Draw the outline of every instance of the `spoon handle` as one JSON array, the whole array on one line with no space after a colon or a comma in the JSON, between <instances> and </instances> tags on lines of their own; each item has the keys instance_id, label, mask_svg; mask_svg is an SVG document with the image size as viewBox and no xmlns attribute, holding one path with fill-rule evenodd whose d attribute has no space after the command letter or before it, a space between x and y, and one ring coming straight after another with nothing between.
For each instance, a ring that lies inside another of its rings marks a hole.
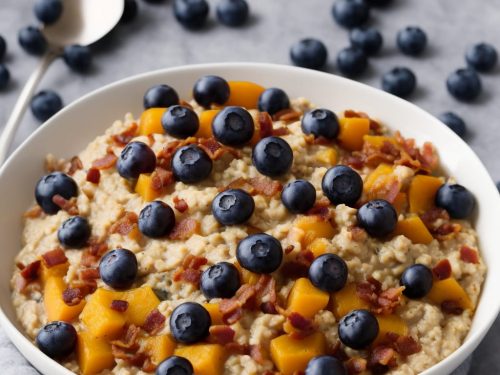
<instances>
[{"instance_id":1,"label":"spoon handle","mask_svg":"<svg viewBox=\"0 0 500 375\"><path fill-rule=\"evenodd\" d=\"M4 163L12 141L35 89L49 66L57 56L57 53L48 50L42 58L36 70L31 74L22 91L16 103L0 137L0 166Z\"/></svg>"}]
</instances>

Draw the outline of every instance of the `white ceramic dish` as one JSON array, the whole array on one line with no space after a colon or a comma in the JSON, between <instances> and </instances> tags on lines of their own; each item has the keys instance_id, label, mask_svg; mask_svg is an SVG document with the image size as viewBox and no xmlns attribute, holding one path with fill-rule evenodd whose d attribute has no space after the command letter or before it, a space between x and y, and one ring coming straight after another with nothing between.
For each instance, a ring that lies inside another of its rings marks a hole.
<instances>
[{"instance_id":1,"label":"white ceramic dish","mask_svg":"<svg viewBox=\"0 0 500 375\"><path fill-rule=\"evenodd\" d=\"M378 90L356 82L332 75L314 71L286 66L248 63L226 63L188 66L148 73L114 83L81 98L67 107L42 126L18 148L0 170L0 237L2 241L2 261L0 265L0 323L13 343L38 370L47 375L70 375L69 371L40 352L23 334L11 302L9 282L14 264L13 259L20 248L21 216L32 202L35 183L43 173L43 161L47 153L53 153L59 157L71 157L86 147L88 143L105 130L114 120L122 118L127 111L139 116L142 110L142 97L147 88L154 84L167 83L176 88L182 98L190 98L192 87L197 78L206 74L215 74L231 80L245 80L254 81L266 87L276 86L284 89L292 98L302 96L307 98L317 105L340 111L346 109L363 110L395 130L399 130L407 137L414 137L418 143L429 140L436 146L446 173L450 174L474 193L478 203L475 226L479 236L482 254L488 266L488 272L471 330L462 346L450 356L423 373L427 375L442 375L450 373L474 350L489 329L500 309L500 297L497 292L500 281L500 232L497 227L500 222L500 198L494 184L482 163L468 146L451 131L432 116L408 102Z\"/></svg>"}]
</instances>

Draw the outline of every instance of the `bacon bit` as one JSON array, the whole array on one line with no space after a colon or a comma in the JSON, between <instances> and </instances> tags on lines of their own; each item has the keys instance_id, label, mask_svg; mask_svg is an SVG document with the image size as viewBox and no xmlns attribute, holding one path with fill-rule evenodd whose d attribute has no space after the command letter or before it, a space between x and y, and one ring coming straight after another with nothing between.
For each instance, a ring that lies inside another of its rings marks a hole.
<instances>
[{"instance_id":1,"label":"bacon bit","mask_svg":"<svg viewBox=\"0 0 500 375\"><path fill-rule=\"evenodd\" d=\"M75 306L79 304L83 299L84 297L81 290L78 288L68 288L63 291L62 298L66 305L71 306Z\"/></svg>"},{"instance_id":2,"label":"bacon bit","mask_svg":"<svg viewBox=\"0 0 500 375\"><path fill-rule=\"evenodd\" d=\"M350 228L350 235L353 241L358 242L364 242L368 237L367 232L363 229L357 226L354 226Z\"/></svg>"},{"instance_id":3,"label":"bacon bit","mask_svg":"<svg viewBox=\"0 0 500 375\"><path fill-rule=\"evenodd\" d=\"M90 238L88 251L93 255L100 256L107 252L108 248L108 245L104 242L100 242L98 239L94 238Z\"/></svg>"},{"instance_id":4,"label":"bacon bit","mask_svg":"<svg viewBox=\"0 0 500 375\"><path fill-rule=\"evenodd\" d=\"M183 213L189 208L187 202L183 199L180 198L176 196L173 199L174 204L174 208L180 212Z\"/></svg>"},{"instance_id":5,"label":"bacon bit","mask_svg":"<svg viewBox=\"0 0 500 375\"><path fill-rule=\"evenodd\" d=\"M448 314L457 315L458 315L462 314L463 310L458 301L450 300L446 300L448 301L443 301L440 306L442 311Z\"/></svg>"},{"instance_id":6,"label":"bacon bit","mask_svg":"<svg viewBox=\"0 0 500 375\"><path fill-rule=\"evenodd\" d=\"M176 270L173 276L173 280L177 282L182 280L189 282L193 284L198 285L201 275L202 271L200 270L201 266L205 265L208 261L205 257L201 257L188 254L183 261L182 265Z\"/></svg>"},{"instance_id":7,"label":"bacon bit","mask_svg":"<svg viewBox=\"0 0 500 375\"><path fill-rule=\"evenodd\" d=\"M90 168L87 173L86 178L87 181L92 183L95 184L99 184L100 180L100 173L99 169L95 168Z\"/></svg>"},{"instance_id":8,"label":"bacon bit","mask_svg":"<svg viewBox=\"0 0 500 375\"><path fill-rule=\"evenodd\" d=\"M66 199L62 196L58 194L57 194L52 197L52 202L72 216L77 215L78 215L79 212L77 206L76 198L74 197L68 200Z\"/></svg>"},{"instance_id":9,"label":"bacon bit","mask_svg":"<svg viewBox=\"0 0 500 375\"><path fill-rule=\"evenodd\" d=\"M145 322L142 327L145 331L153 335L159 332L164 327L165 321L166 319L164 315L160 313L158 309L153 309L155 310L151 311L147 317Z\"/></svg>"},{"instance_id":10,"label":"bacon bit","mask_svg":"<svg viewBox=\"0 0 500 375\"><path fill-rule=\"evenodd\" d=\"M85 296L94 293L97 288L97 283L95 279L83 280L79 279L71 282L70 286L72 287L70 288L76 288L80 290L83 296Z\"/></svg>"},{"instance_id":11,"label":"bacon bit","mask_svg":"<svg viewBox=\"0 0 500 375\"><path fill-rule=\"evenodd\" d=\"M462 228L460 224L456 223L444 223L437 228L433 230L431 230L431 232L434 236L436 238L440 241L444 241L449 239L451 238L456 234L460 232Z\"/></svg>"},{"instance_id":12,"label":"bacon bit","mask_svg":"<svg viewBox=\"0 0 500 375\"><path fill-rule=\"evenodd\" d=\"M318 216L325 220L327 220L331 218L330 207L330 202L327 198L323 198L315 202L315 203L313 207L306 212L306 215L311 216Z\"/></svg>"},{"instance_id":13,"label":"bacon bit","mask_svg":"<svg viewBox=\"0 0 500 375\"><path fill-rule=\"evenodd\" d=\"M125 211L117 221L110 226L109 231L111 234L118 233L124 236L129 234L137 225L138 221L138 215L133 212Z\"/></svg>"},{"instance_id":14,"label":"bacon bit","mask_svg":"<svg viewBox=\"0 0 500 375\"><path fill-rule=\"evenodd\" d=\"M81 279L84 280L94 280L100 278L99 269L95 268L88 268L80 270L79 274Z\"/></svg>"},{"instance_id":15,"label":"bacon bit","mask_svg":"<svg viewBox=\"0 0 500 375\"><path fill-rule=\"evenodd\" d=\"M296 256L295 260L288 261L283 264L281 271L283 276L289 278L293 278L306 277L308 271L311 264L314 259L314 254L310 250L306 249L302 249Z\"/></svg>"},{"instance_id":16,"label":"bacon bit","mask_svg":"<svg viewBox=\"0 0 500 375\"><path fill-rule=\"evenodd\" d=\"M160 192L164 189L173 184L175 180L172 172L165 169L161 167L157 167L151 176L151 188L156 191Z\"/></svg>"},{"instance_id":17,"label":"bacon bit","mask_svg":"<svg viewBox=\"0 0 500 375\"><path fill-rule=\"evenodd\" d=\"M126 129L122 132L118 134L116 134L112 136L112 140L117 144L121 146L125 146L126 145L135 137L137 133L138 125L134 122Z\"/></svg>"},{"instance_id":18,"label":"bacon bit","mask_svg":"<svg viewBox=\"0 0 500 375\"><path fill-rule=\"evenodd\" d=\"M117 161L117 157L114 153L110 152L108 152L105 156L99 159L94 160L91 167L101 170L109 169L115 166L115 165Z\"/></svg>"},{"instance_id":19,"label":"bacon bit","mask_svg":"<svg viewBox=\"0 0 500 375\"><path fill-rule=\"evenodd\" d=\"M398 336L394 344L394 348L396 352L404 357L420 352L422 348L420 343L417 342L413 337L409 336Z\"/></svg>"},{"instance_id":20,"label":"bacon bit","mask_svg":"<svg viewBox=\"0 0 500 375\"><path fill-rule=\"evenodd\" d=\"M176 150L179 148L189 144L196 143L197 139L194 137L189 137L183 140L178 140L172 141L166 144L161 151L157 154L157 165L167 170L170 170L171 159Z\"/></svg>"},{"instance_id":21,"label":"bacon bit","mask_svg":"<svg viewBox=\"0 0 500 375\"><path fill-rule=\"evenodd\" d=\"M72 176L77 170L79 170L83 169L83 165L79 157L77 156L75 156L71 158L69 168L67 174Z\"/></svg>"},{"instance_id":22,"label":"bacon bit","mask_svg":"<svg viewBox=\"0 0 500 375\"><path fill-rule=\"evenodd\" d=\"M287 317L287 318L290 323L296 330L290 333L292 337L297 339L301 339L311 334L315 331L315 327L312 321L295 312L291 312Z\"/></svg>"},{"instance_id":23,"label":"bacon bit","mask_svg":"<svg viewBox=\"0 0 500 375\"><path fill-rule=\"evenodd\" d=\"M365 359L361 358L353 357L346 361L345 364L347 370L349 374L358 374L364 372L367 368L367 362Z\"/></svg>"},{"instance_id":24,"label":"bacon bit","mask_svg":"<svg viewBox=\"0 0 500 375\"><path fill-rule=\"evenodd\" d=\"M261 304L260 308L263 313L268 314L278 314L278 312L274 303L270 302L265 302Z\"/></svg>"},{"instance_id":25,"label":"bacon bit","mask_svg":"<svg viewBox=\"0 0 500 375\"><path fill-rule=\"evenodd\" d=\"M478 252L475 250L465 245L463 245L460 249L460 259L465 262L474 264L478 264L479 263L479 259Z\"/></svg>"},{"instance_id":26,"label":"bacon bit","mask_svg":"<svg viewBox=\"0 0 500 375\"><path fill-rule=\"evenodd\" d=\"M384 291L382 290L382 286L380 282L372 277L368 277L367 281L358 284L356 290L358 297L370 304L374 313L381 314L390 314L394 312L401 302L401 297L404 287L390 288Z\"/></svg>"},{"instance_id":27,"label":"bacon bit","mask_svg":"<svg viewBox=\"0 0 500 375\"><path fill-rule=\"evenodd\" d=\"M445 221L449 221L451 219L450 218L448 214L444 209L436 207L433 207L420 216L421 219L427 228L432 231L434 222L438 219L441 219Z\"/></svg>"},{"instance_id":28,"label":"bacon bit","mask_svg":"<svg viewBox=\"0 0 500 375\"><path fill-rule=\"evenodd\" d=\"M290 134L290 130L286 127L280 127L272 130L272 135L275 136L279 136L277 137L284 136Z\"/></svg>"},{"instance_id":29,"label":"bacon bit","mask_svg":"<svg viewBox=\"0 0 500 375\"><path fill-rule=\"evenodd\" d=\"M258 364L262 364L266 361L265 352L262 346L260 345L251 345L250 348L250 354L251 358L255 360Z\"/></svg>"},{"instance_id":30,"label":"bacon bit","mask_svg":"<svg viewBox=\"0 0 500 375\"><path fill-rule=\"evenodd\" d=\"M368 363L368 367L373 368L371 367L376 367L380 365L384 366L393 367L397 366L396 353L394 349L390 347L384 346L376 346L372 351L369 358Z\"/></svg>"},{"instance_id":31,"label":"bacon bit","mask_svg":"<svg viewBox=\"0 0 500 375\"><path fill-rule=\"evenodd\" d=\"M355 169L361 170L364 166L365 165L362 157L356 153L351 153L353 154L348 154L342 157L341 162L343 164L349 165L350 166Z\"/></svg>"},{"instance_id":32,"label":"bacon bit","mask_svg":"<svg viewBox=\"0 0 500 375\"><path fill-rule=\"evenodd\" d=\"M42 258L44 262L44 265L48 268L52 268L52 267L57 265L66 263L68 260L63 249L59 248L55 249L47 252L42 255Z\"/></svg>"},{"instance_id":33,"label":"bacon bit","mask_svg":"<svg viewBox=\"0 0 500 375\"><path fill-rule=\"evenodd\" d=\"M81 259L81 265L85 267L92 267L96 266L99 261L100 257L91 253L91 252L87 249L83 251Z\"/></svg>"},{"instance_id":34,"label":"bacon bit","mask_svg":"<svg viewBox=\"0 0 500 375\"><path fill-rule=\"evenodd\" d=\"M227 325L214 325L209 328L209 342L224 345L234 341L235 332L232 328Z\"/></svg>"},{"instance_id":35,"label":"bacon bit","mask_svg":"<svg viewBox=\"0 0 500 375\"><path fill-rule=\"evenodd\" d=\"M115 359L120 359L132 366L141 367L148 357L143 353L131 353L112 343L112 353Z\"/></svg>"},{"instance_id":36,"label":"bacon bit","mask_svg":"<svg viewBox=\"0 0 500 375\"><path fill-rule=\"evenodd\" d=\"M240 344L236 342L230 342L224 346L225 350L232 355L249 355L250 353L250 345L246 344Z\"/></svg>"},{"instance_id":37,"label":"bacon bit","mask_svg":"<svg viewBox=\"0 0 500 375\"><path fill-rule=\"evenodd\" d=\"M198 220L191 218L187 217L176 223L174 227L170 233L168 237L171 240L185 240L190 238L194 234L199 233L200 229L200 224Z\"/></svg>"},{"instance_id":38,"label":"bacon bit","mask_svg":"<svg viewBox=\"0 0 500 375\"><path fill-rule=\"evenodd\" d=\"M32 218L32 219L40 217L43 213L43 212L42 208L38 205L35 205L35 206L26 211L23 215L23 217L28 218Z\"/></svg>"},{"instance_id":39,"label":"bacon bit","mask_svg":"<svg viewBox=\"0 0 500 375\"><path fill-rule=\"evenodd\" d=\"M219 160L223 156L228 153L232 155L232 156L236 158L240 158L241 156L239 151L233 148L226 146L222 145L214 138L202 138L198 140L198 146L204 150L212 160Z\"/></svg>"},{"instance_id":40,"label":"bacon bit","mask_svg":"<svg viewBox=\"0 0 500 375\"><path fill-rule=\"evenodd\" d=\"M32 281L36 279L37 278L39 274L39 270L41 265L41 261L37 259L37 261L32 262L22 269L20 273L24 280L28 281Z\"/></svg>"},{"instance_id":41,"label":"bacon bit","mask_svg":"<svg viewBox=\"0 0 500 375\"><path fill-rule=\"evenodd\" d=\"M146 358L142 366L141 370L147 373L154 373L157 367L151 360L150 358Z\"/></svg>"},{"instance_id":42,"label":"bacon bit","mask_svg":"<svg viewBox=\"0 0 500 375\"><path fill-rule=\"evenodd\" d=\"M268 197L272 197L281 191L283 187L281 183L270 179L265 177L256 177L254 178L250 178L248 181L255 190L256 194L261 194Z\"/></svg>"},{"instance_id":43,"label":"bacon bit","mask_svg":"<svg viewBox=\"0 0 500 375\"><path fill-rule=\"evenodd\" d=\"M289 245L284 249L284 253L288 255L289 254L294 250L294 245Z\"/></svg>"},{"instance_id":44,"label":"bacon bit","mask_svg":"<svg viewBox=\"0 0 500 375\"><path fill-rule=\"evenodd\" d=\"M439 159L432 144L428 142L425 142L422 147L421 151L422 152L417 155L418 159L426 169L430 170L434 170L438 165L439 161Z\"/></svg>"},{"instance_id":45,"label":"bacon bit","mask_svg":"<svg viewBox=\"0 0 500 375\"><path fill-rule=\"evenodd\" d=\"M290 122L299 120L302 114L301 113L296 111L291 108L288 108L281 110L276 113L271 118L275 121L279 121Z\"/></svg>"},{"instance_id":46,"label":"bacon bit","mask_svg":"<svg viewBox=\"0 0 500 375\"><path fill-rule=\"evenodd\" d=\"M443 280L448 278L451 276L452 270L451 265L448 259L444 259L440 261L439 261L437 265L432 269L434 276L439 280Z\"/></svg>"},{"instance_id":47,"label":"bacon bit","mask_svg":"<svg viewBox=\"0 0 500 375\"><path fill-rule=\"evenodd\" d=\"M222 314L224 323L230 325L235 323L241 318L243 313L242 308L244 306L252 299L255 297L256 291L253 286L248 284L244 284L239 288L234 297L230 299L222 299L219 305L219 310Z\"/></svg>"},{"instance_id":48,"label":"bacon bit","mask_svg":"<svg viewBox=\"0 0 500 375\"><path fill-rule=\"evenodd\" d=\"M121 312L125 312L128 308L129 304L127 301L121 300L112 300L111 305L110 303L110 308L116 311Z\"/></svg>"},{"instance_id":49,"label":"bacon bit","mask_svg":"<svg viewBox=\"0 0 500 375\"><path fill-rule=\"evenodd\" d=\"M111 344L118 347L128 349L137 349L139 344L138 340L141 328L132 324L128 326L127 330L122 338L118 340L111 341Z\"/></svg>"},{"instance_id":50,"label":"bacon bit","mask_svg":"<svg viewBox=\"0 0 500 375\"><path fill-rule=\"evenodd\" d=\"M273 122L271 116L266 112L260 112L258 115L258 119L257 119L259 127L259 133L260 139L262 139L270 136L274 134L273 131Z\"/></svg>"},{"instance_id":51,"label":"bacon bit","mask_svg":"<svg viewBox=\"0 0 500 375\"><path fill-rule=\"evenodd\" d=\"M242 178L241 177L231 182L226 186L220 187L218 189L220 192L225 191L231 189L241 189L252 195L256 194L254 187L248 182L248 179Z\"/></svg>"}]
</instances>

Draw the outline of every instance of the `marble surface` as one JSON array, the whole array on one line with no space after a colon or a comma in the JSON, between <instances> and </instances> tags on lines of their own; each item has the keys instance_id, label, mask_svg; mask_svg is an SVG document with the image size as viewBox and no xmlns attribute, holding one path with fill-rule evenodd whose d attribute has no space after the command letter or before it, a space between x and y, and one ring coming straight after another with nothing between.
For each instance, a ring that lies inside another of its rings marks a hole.
<instances>
[{"instance_id":1,"label":"marble surface","mask_svg":"<svg viewBox=\"0 0 500 375\"><path fill-rule=\"evenodd\" d=\"M217 23L214 14L215 0L209 0L212 7L209 22L204 30L194 32L182 29L173 17L171 0L156 5L139 0L139 16L132 24L118 26L111 34L94 46L94 66L88 74L82 75L72 73L61 60L55 62L40 84L40 89L55 89L67 104L89 92L116 80L147 71L186 64L228 61L254 61L289 64L288 52L290 44L304 37L316 37L322 39L329 51L329 63L325 71L336 73L335 58L337 51L348 45L348 33L333 23L330 13L333 0L249 0L252 16L248 25L240 29L229 29ZM415 71L419 86L409 100L434 114L452 110L461 115L468 124L469 131L467 141L480 157L496 181L500 179L499 136L500 102L500 65L494 72L482 75L484 91L475 103L467 104L459 103L446 93L445 82L447 75L455 69L464 66L464 51L469 44L482 41L490 42L500 49L500 34L497 29L500 16L500 0L395 0L390 8L373 10L370 23L380 29L385 39L382 54L370 60L369 70L358 80L380 88L380 76L394 66L407 66ZM2 0L0 11L0 34L7 39L9 51L5 61L12 74L12 81L7 90L0 92L0 124L4 124L24 83L38 62L38 58L26 55L17 44L17 31L21 26L35 23L31 0ZM470 374L500 374L500 359L495 351L500 343L500 319L495 324L472 358ZM395 47L395 33L406 25L417 25L426 30L430 44L422 57L412 58L401 55ZM2 375L36 374L0 332L0 366ZM31 114L27 112L15 142L16 146L39 125ZM460 370L460 375L467 373L467 364Z\"/></svg>"}]
</instances>

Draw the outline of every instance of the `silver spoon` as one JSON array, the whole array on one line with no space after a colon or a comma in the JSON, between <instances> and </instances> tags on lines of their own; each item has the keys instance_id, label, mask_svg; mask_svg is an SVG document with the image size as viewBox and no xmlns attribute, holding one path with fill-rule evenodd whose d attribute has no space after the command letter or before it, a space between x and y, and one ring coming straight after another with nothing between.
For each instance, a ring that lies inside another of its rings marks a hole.
<instances>
[{"instance_id":1,"label":"silver spoon","mask_svg":"<svg viewBox=\"0 0 500 375\"><path fill-rule=\"evenodd\" d=\"M54 59L61 55L64 46L75 44L86 46L98 41L113 29L122 16L124 7L124 0L64 0L62 15L57 22L49 26L45 26L42 31L48 43L48 47L37 68L31 75L25 85L16 103L0 137L0 167L5 161L10 145L34 91L45 72Z\"/></svg>"}]
</instances>

